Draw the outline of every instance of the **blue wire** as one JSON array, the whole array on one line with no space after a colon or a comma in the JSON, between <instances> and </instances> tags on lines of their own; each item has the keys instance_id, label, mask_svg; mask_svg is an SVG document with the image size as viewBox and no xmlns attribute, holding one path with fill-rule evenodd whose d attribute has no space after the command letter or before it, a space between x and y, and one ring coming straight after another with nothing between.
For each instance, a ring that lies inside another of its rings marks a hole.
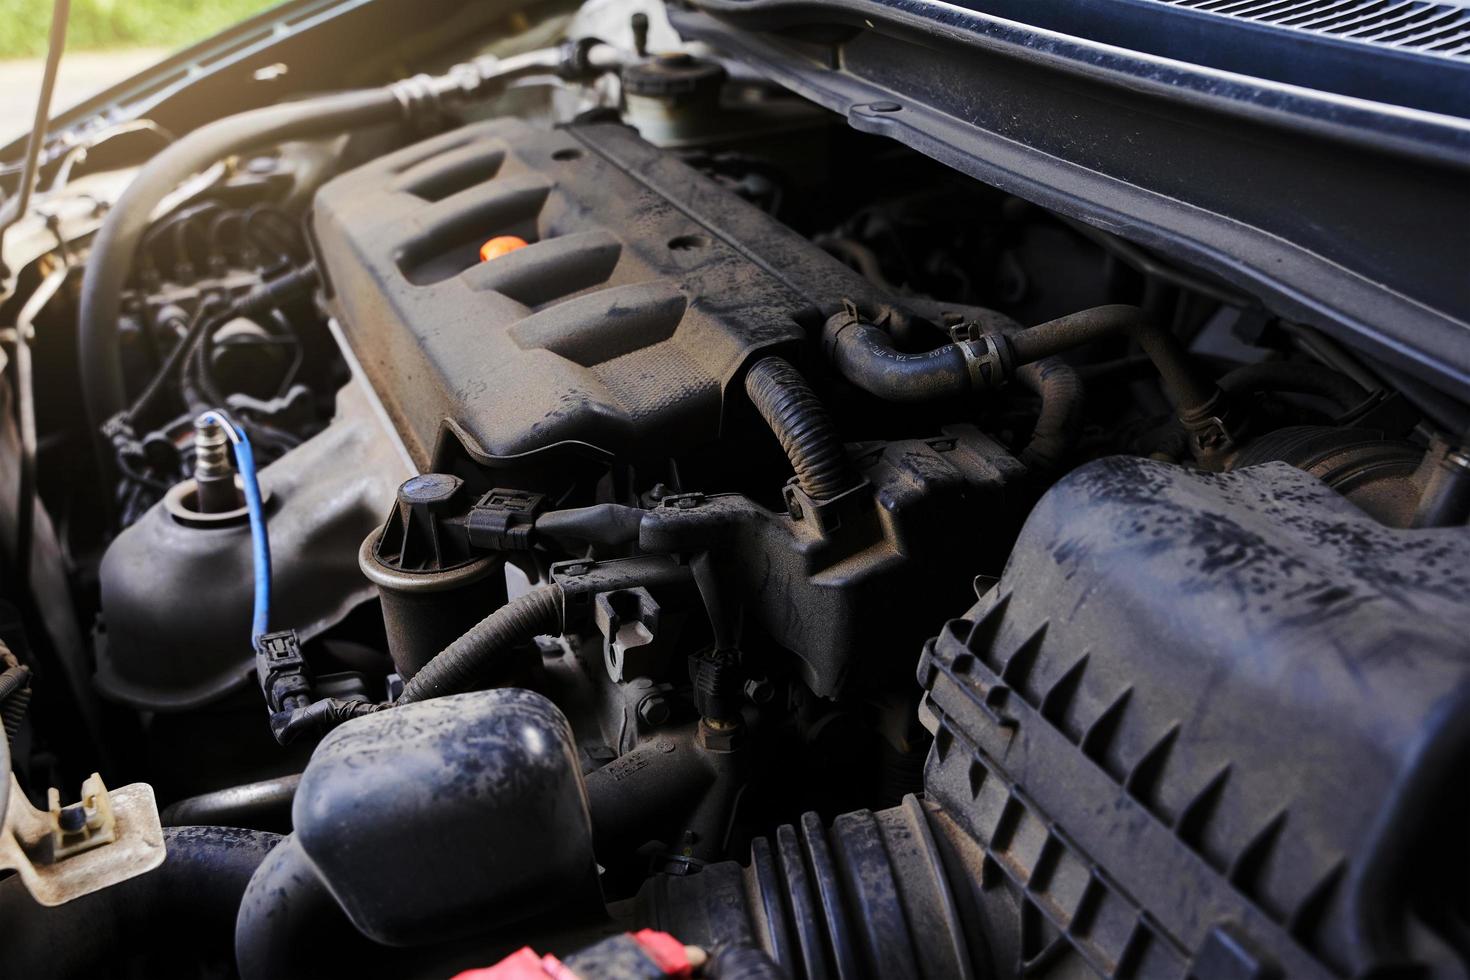
<instances>
[{"instance_id":1,"label":"blue wire","mask_svg":"<svg viewBox=\"0 0 1470 980\"><path fill-rule=\"evenodd\" d=\"M258 646L261 637L269 631L272 580L270 551L265 516L252 447L244 431L238 428L221 411L209 411L198 417L201 424L212 422L221 426L230 440L236 463L242 482L251 531L254 585L254 603L252 627L252 646Z\"/></svg>"}]
</instances>

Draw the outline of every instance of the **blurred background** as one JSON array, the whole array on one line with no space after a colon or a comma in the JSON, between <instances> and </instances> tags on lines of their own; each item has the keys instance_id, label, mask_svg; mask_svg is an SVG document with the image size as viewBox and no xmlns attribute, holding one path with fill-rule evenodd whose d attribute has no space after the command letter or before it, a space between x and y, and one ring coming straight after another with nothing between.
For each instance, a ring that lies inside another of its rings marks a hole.
<instances>
[{"instance_id":1,"label":"blurred background","mask_svg":"<svg viewBox=\"0 0 1470 980\"><path fill-rule=\"evenodd\" d=\"M153 64L164 55L206 37L276 3L280 0L72 0L65 56L62 61L52 107L53 115ZM52 8L49 0L0 0L0 143L6 143L30 130L45 55Z\"/></svg>"}]
</instances>

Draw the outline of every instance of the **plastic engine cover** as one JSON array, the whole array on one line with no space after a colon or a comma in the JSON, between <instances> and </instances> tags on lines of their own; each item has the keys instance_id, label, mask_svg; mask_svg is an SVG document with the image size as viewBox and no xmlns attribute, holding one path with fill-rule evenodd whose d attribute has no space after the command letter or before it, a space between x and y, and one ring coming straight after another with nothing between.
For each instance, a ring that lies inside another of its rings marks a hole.
<instances>
[{"instance_id":1,"label":"plastic engine cover","mask_svg":"<svg viewBox=\"0 0 1470 980\"><path fill-rule=\"evenodd\" d=\"M446 419L470 456L485 464L558 445L633 458L703 444L720 433L724 392L753 352L800 339L803 321L838 309L843 298L869 295L861 278L755 208L619 125L589 125L544 132L510 119L468 126L379 159L325 184L315 199L315 237L343 330L416 462L429 467ZM481 262L480 244L504 234L521 237L529 246Z\"/></svg>"},{"instance_id":2,"label":"plastic engine cover","mask_svg":"<svg viewBox=\"0 0 1470 980\"><path fill-rule=\"evenodd\" d=\"M1217 476L1122 456L1091 463L1052 488L1029 518L1002 579L966 618L952 621L924 655L919 671L938 729L926 779L927 793L981 842L997 869L1036 911L1027 948L1059 947L1084 960L1105 976L1192 977L1464 976L1463 967L1429 924L1465 898L1465 781L1470 754L1470 528L1399 531L1380 525L1310 476L1278 462Z\"/></svg>"}]
</instances>

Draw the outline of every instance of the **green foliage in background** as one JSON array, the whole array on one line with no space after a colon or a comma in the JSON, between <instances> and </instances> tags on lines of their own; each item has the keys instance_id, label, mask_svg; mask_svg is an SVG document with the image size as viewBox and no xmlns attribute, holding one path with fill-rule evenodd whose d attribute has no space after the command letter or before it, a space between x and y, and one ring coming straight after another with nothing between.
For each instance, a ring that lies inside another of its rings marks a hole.
<instances>
[{"instance_id":1,"label":"green foliage in background","mask_svg":"<svg viewBox=\"0 0 1470 980\"><path fill-rule=\"evenodd\" d=\"M67 39L67 51L144 47L177 48L201 39L273 5L280 0L72 0ZM36 57L45 55L52 7L48 0L0 0L0 58Z\"/></svg>"}]
</instances>

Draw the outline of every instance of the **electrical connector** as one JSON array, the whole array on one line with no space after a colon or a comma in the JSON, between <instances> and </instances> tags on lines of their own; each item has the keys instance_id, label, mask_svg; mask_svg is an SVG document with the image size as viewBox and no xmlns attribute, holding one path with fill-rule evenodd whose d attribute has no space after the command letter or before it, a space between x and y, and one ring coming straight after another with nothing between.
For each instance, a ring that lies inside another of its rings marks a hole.
<instances>
[{"instance_id":1,"label":"electrical connector","mask_svg":"<svg viewBox=\"0 0 1470 980\"><path fill-rule=\"evenodd\" d=\"M256 643L256 670L258 680L272 718L271 724L273 731L277 729L277 715L287 715L311 701L311 680L308 668L302 655L299 637L293 629L263 634Z\"/></svg>"},{"instance_id":2,"label":"electrical connector","mask_svg":"<svg viewBox=\"0 0 1470 980\"><path fill-rule=\"evenodd\" d=\"M483 495L470 511L465 520L465 532L470 545L474 548L493 551L528 550L532 543L531 537L535 519L544 506L544 495L517 490L496 488Z\"/></svg>"}]
</instances>

